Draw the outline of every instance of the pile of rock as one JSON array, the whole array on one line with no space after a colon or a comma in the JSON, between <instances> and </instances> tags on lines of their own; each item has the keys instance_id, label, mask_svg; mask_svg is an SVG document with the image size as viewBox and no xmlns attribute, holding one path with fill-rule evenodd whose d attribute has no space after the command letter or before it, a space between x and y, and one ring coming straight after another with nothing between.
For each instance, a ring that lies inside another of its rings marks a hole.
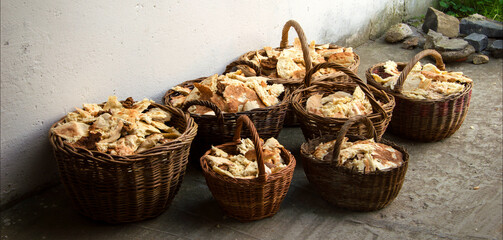
<instances>
[{"instance_id":1,"label":"pile of rock","mask_svg":"<svg viewBox=\"0 0 503 240\"><path fill-rule=\"evenodd\" d=\"M385 37L386 41L392 43L402 42L402 48L409 49L413 49L419 47L426 49L435 49L441 54L445 62L464 61L470 59L475 64L487 63L489 59L488 55L498 58L503 57L503 24L500 22L489 20L483 16L475 14L463 19L460 21L456 18L430 7L427 12L422 27L418 29L403 23L396 24L387 31Z\"/></svg>"}]
</instances>

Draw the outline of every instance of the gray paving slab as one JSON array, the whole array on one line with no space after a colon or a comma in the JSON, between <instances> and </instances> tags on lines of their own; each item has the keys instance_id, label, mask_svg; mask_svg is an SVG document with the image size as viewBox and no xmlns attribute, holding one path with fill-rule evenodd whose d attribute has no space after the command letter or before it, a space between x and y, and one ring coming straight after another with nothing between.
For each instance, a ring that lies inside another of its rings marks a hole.
<instances>
[{"instance_id":1,"label":"gray paving slab","mask_svg":"<svg viewBox=\"0 0 503 240\"><path fill-rule=\"evenodd\" d=\"M213 198L205 183L204 178L196 165L190 165L181 189L170 208L157 218L130 224L110 225L92 221L82 216L73 209L62 187L58 186L28 199L1 213L1 239L243 239L502 239L503 226L502 173L502 73L503 59L492 59L488 64L476 65L469 63L451 63L447 65L448 70L461 71L475 80L470 109L464 123L453 137L434 143L419 143L384 134L388 138L407 148L411 156L408 170L402 190L393 203L383 210L366 213L353 212L333 207L319 197L305 177L300 161L295 171L292 185L277 215L259 221L244 223L226 217ZM358 74L364 78L364 71L373 64L387 60L407 61L420 50L402 50L399 44L393 45L378 40L369 42L355 49L362 59ZM299 128L285 128L278 139L298 157L299 145L305 141Z\"/></svg>"}]
</instances>

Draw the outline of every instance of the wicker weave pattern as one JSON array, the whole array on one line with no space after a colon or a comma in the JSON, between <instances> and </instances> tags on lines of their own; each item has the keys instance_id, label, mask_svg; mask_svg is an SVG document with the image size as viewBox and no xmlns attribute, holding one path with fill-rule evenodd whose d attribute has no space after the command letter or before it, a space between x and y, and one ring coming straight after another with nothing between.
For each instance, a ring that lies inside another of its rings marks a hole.
<instances>
[{"instance_id":1,"label":"wicker weave pattern","mask_svg":"<svg viewBox=\"0 0 503 240\"><path fill-rule=\"evenodd\" d=\"M301 128L306 139L310 139L324 135L335 135L340 130L342 126L348 119L346 118L334 118L324 117L308 113L304 106L308 98L312 95L318 93L328 95L340 91L344 91L352 94L356 86L360 86L369 100L374 111L368 116L377 132L377 135L382 136L389 123L394 106L395 106L394 97L385 93L385 92L365 84L358 76L348 69L340 65L333 63L323 63L317 65L306 74L305 83L307 87L299 90L295 91L291 99L291 104L300 122ZM346 73L355 82L339 83L335 83L317 82L311 85L311 75L320 69L327 67L335 68L340 71ZM363 135L369 130L359 125L354 125L349 130L350 134L355 135ZM381 104L377 104L376 100L380 100Z\"/></svg>"},{"instance_id":2,"label":"wicker weave pattern","mask_svg":"<svg viewBox=\"0 0 503 240\"><path fill-rule=\"evenodd\" d=\"M425 99L420 100L408 98L399 92L408 74L414 65L421 59L427 56L431 56L435 58L437 67L442 70L446 70L439 53L433 50L426 50L419 53L408 63L401 62L397 63L399 69L403 69L400 75L394 90L384 87L375 81L371 74L381 68L385 63L380 63L373 66L366 71L366 77L369 84L386 92L394 96L396 101L396 105L389 128L391 132L402 137L414 140L427 142L434 141L438 141L448 137L455 133L461 126L467 114L471 97L473 83L466 83L464 89L461 93L450 95L444 98L435 100Z\"/></svg>"},{"instance_id":3,"label":"wicker weave pattern","mask_svg":"<svg viewBox=\"0 0 503 240\"><path fill-rule=\"evenodd\" d=\"M258 161L259 171L259 177L252 179L239 179L223 176L213 171L206 160L206 156L211 152L209 150L200 160L204 175L208 186L214 197L227 215L241 221L250 221L265 218L276 214L280 207L281 203L285 197L290 185L296 163L295 159L291 153L282 147L281 152L281 156L285 161L288 166L274 174L266 175L263 162L262 151L262 145L260 141L259 136L251 120L245 114L238 119L236 133L233 142L226 143L216 147L230 153L235 154L237 145L240 144L241 134L240 134L243 123L251 132L251 138L256 147L256 153Z\"/></svg>"},{"instance_id":4,"label":"wicker weave pattern","mask_svg":"<svg viewBox=\"0 0 503 240\"><path fill-rule=\"evenodd\" d=\"M197 100L186 103L183 107L184 110L193 105L202 105L210 108L215 112L215 116L209 115L190 114L199 126L198 133L194 142L200 145L198 149L194 149L193 154L198 155L197 160L203 152L197 150L206 149L212 144L214 145L232 141L236 127L237 120L240 116L245 115L249 117L254 124L260 136L264 138L277 137L282 129L285 115L289 105L289 100L285 97L290 93L287 88L284 94L282 94L280 103L266 108L258 108L248 111L233 113L222 113L215 104L208 101L201 101ZM228 65L225 73L230 71L232 67L234 67L240 64L247 65L251 67L256 67L253 63L239 60ZM204 77L184 82L178 86L186 87L193 90L195 82L200 82L206 78ZM166 92L164 99L164 105L171 105L169 100L177 94L171 89ZM261 74L259 69L254 69L257 74ZM245 134L245 138L251 135Z\"/></svg>"},{"instance_id":5,"label":"wicker weave pattern","mask_svg":"<svg viewBox=\"0 0 503 240\"><path fill-rule=\"evenodd\" d=\"M288 46L288 33L290 28L294 28L300 40L306 69L306 74L312 67L312 61L309 55L309 51L307 39L303 30L299 23L293 20L288 20L285 24L282 30L282 38L279 47L274 50L280 51L293 46ZM280 83L286 86L285 88L289 89L291 93L303 85L303 79L301 78L284 79L280 78L275 78L271 80L275 83ZM349 78L345 73L337 72L329 75L317 77L316 80L321 81L327 80L340 82L349 81ZM297 117L294 113L293 108L290 106L287 111L285 119L285 126L295 126L299 125ZM239 57L239 60L249 61L257 53L265 56L266 54L264 49L260 49L255 51L250 51ZM348 67L349 69L356 73L360 64L360 57L355 53L355 63ZM337 45L330 44L329 49L339 48ZM320 46L318 43L316 46Z\"/></svg>"},{"instance_id":6,"label":"wicker weave pattern","mask_svg":"<svg viewBox=\"0 0 503 240\"><path fill-rule=\"evenodd\" d=\"M340 147L339 139L344 137L350 126L358 122L363 122L366 127L372 128L372 124L368 118L360 115L350 118L337 136L338 142L334 150L332 162L315 159L311 154L320 143L324 143L333 140L334 136L327 135L322 137L311 140L301 146L301 151L302 161L305 173L310 183L314 185L322 198L334 205L340 207L358 211L371 211L381 209L390 204L397 196L403 184L408 165L409 156L406 150L386 140L379 140L378 136L375 141L389 145L403 153L403 163L400 167L385 171L377 171L370 173L364 174L352 169L336 165L336 161ZM351 140L364 139L361 137L348 136Z\"/></svg>"},{"instance_id":7,"label":"wicker weave pattern","mask_svg":"<svg viewBox=\"0 0 503 240\"><path fill-rule=\"evenodd\" d=\"M184 114L181 110L156 104L151 105L172 113L172 119L170 124L181 131L183 135L169 143L150 149L139 154L124 156L111 155L81 148L75 148L65 143L61 138L50 132L49 136L58 166L61 180L76 209L84 215L92 219L112 223L134 222L158 216L165 211L172 201L179 189L184 176L191 142L197 133L197 126L189 115Z\"/></svg>"}]
</instances>

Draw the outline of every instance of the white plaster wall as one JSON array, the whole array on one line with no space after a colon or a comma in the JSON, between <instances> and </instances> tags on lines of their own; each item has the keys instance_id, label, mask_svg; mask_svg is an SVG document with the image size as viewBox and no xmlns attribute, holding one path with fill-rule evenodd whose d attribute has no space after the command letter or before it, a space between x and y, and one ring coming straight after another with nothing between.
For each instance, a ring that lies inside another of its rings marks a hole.
<instances>
[{"instance_id":1,"label":"white plaster wall","mask_svg":"<svg viewBox=\"0 0 503 240\"><path fill-rule=\"evenodd\" d=\"M135 1L113 0L104 1L92 0L81 1L61 0L40 1L30 0L1 0L1 153L0 198L2 206L58 178L47 137L50 126L69 111L83 103L97 103L105 101L109 95L115 94L121 99L131 96L135 99L150 98L159 102L165 91L180 82L215 73L221 73L224 66L246 51L269 46L279 46L282 26L288 19L295 19L302 25L308 38L321 43L336 42L348 45L355 45L381 32L388 26L404 17L404 0L361 0L357 1L329 0L310 1L290 0L267 1L263 0L249 1L220 0L216 1L163 1L159 2L140 0ZM292 29L290 36L296 35Z\"/></svg>"}]
</instances>

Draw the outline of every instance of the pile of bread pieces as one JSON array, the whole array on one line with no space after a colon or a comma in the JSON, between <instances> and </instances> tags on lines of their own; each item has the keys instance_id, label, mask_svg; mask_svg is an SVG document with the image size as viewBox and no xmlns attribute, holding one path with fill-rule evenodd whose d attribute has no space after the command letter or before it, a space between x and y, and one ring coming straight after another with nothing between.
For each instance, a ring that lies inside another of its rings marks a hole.
<instances>
[{"instance_id":1,"label":"pile of bread pieces","mask_svg":"<svg viewBox=\"0 0 503 240\"><path fill-rule=\"evenodd\" d=\"M352 116L359 115L367 115L372 113L372 107L368 99L363 92L359 86L357 86L352 94L342 91L338 91L334 93L324 97L319 93L314 94L309 97L306 103L306 108L309 113L317 115L324 117L341 118L348 118Z\"/></svg>"},{"instance_id":2,"label":"pile of bread pieces","mask_svg":"<svg viewBox=\"0 0 503 240\"><path fill-rule=\"evenodd\" d=\"M238 154L233 155L213 146L211 150L211 154L206 155L206 159L213 170L219 174L230 177L248 179L257 177L259 173L256 154L255 150L255 146L249 138L241 139L241 143L237 147ZM274 138L269 138L263 145L263 156L265 172L267 175L275 173L279 171L287 166L281 156L281 149L283 146Z\"/></svg>"},{"instance_id":3,"label":"pile of bread pieces","mask_svg":"<svg viewBox=\"0 0 503 240\"><path fill-rule=\"evenodd\" d=\"M361 173L370 173L378 170L381 171L401 166L403 162L403 154L399 151L390 146L380 143L376 143L373 139L361 140L353 142L349 142L347 137L345 137L342 143L337 163L338 166L343 166L350 169L355 169ZM316 147L314 152L312 154L316 159L326 161L331 161L332 157L332 154L336 140L335 140L324 143L322 143Z\"/></svg>"},{"instance_id":4,"label":"pile of bread pieces","mask_svg":"<svg viewBox=\"0 0 503 240\"><path fill-rule=\"evenodd\" d=\"M122 103L118 101L116 96L110 96L107 102L102 106L95 104L83 104L83 109L77 108L75 112L70 112L59 125L52 129L53 133L62 138L68 143L76 147L80 147L105 153L123 156L130 155L141 152L161 144L167 143L181 135L177 129L176 129L165 124L171 119L171 114L158 107L151 107L152 100L145 99L135 103L131 97Z\"/></svg>"},{"instance_id":5,"label":"pile of bread pieces","mask_svg":"<svg viewBox=\"0 0 503 240\"><path fill-rule=\"evenodd\" d=\"M300 40L295 37L293 47L277 50L270 47L264 47L266 57L257 51L249 60L258 66L260 66L263 74L273 78L281 78L285 79L298 78L303 78L306 73L306 69ZM356 63L355 57L352 48L336 47L338 48L330 48L330 44L319 45L317 46L313 40L309 45L309 52L313 65L326 62L336 63L348 67ZM337 72L335 69L328 68L326 69L322 69L313 75L315 76L329 74Z\"/></svg>"},{"instance_id":6,"label":"pile of bread pieces","mask_svg":"<svg viewBox=\"0 0 503 240\"><path fill-rule=\"evenodd\" d=\"M401 92L404 96L414 99L440 99L450 95L462 92L465 87L462 83L469 83L473 81L469 78L465 77L462 72L453 72L441 71L434 65L429 63L422 66L419 61L412 69L404 82ZM388 87L393 90L401 72L397 69L397 63L392 61L387 61L383 67L383 72L371 73L376 82L381 83L384 87Z\"/></svg>"},{"instance_id":7,"label":"pile of bread pieces","mask_svg":"<svg viewBox=\"0 0 503 240\"><path fill-rule=\"evenodd\" d=\"M176 86L172 88L179 95L171 97L170 102L173 106L178 107L189 101L196 100L201 100L210 101L216 105L222 112L234 113L244 111L249 111L258 108L262 108L272 106L280 103L280 95L284 92L285 88L282 84L272 84L268 85L266 77L247 77L241 70L223 75L215 74L198 83L194 83L194 88L192 89L186 87ZM188 109L189 112L202 115L214 115L213 110L204 106L194 105Z\"/></svg>"}]
</instances>

